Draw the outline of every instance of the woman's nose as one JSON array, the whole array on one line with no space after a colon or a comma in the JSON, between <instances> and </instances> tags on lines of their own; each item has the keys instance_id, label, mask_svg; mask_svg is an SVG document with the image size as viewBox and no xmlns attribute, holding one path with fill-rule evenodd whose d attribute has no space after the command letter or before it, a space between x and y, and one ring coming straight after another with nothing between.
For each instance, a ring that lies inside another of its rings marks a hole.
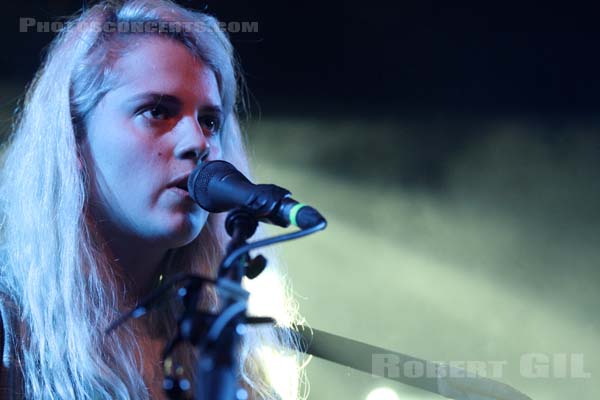
<instances>
[{"instance_id":1,"label":"woman's nose","mask_svg":"<svg viewBox=\"0 0 600 400\"><path fill-rule=\"evenodd\" d=\"M210 146L208 140L205 136L201 126L195 118L187 118L179 123L178 141L175 147L174 153L176 158L181 159L190 159L197 163L204 161L208 156L210 152Z\"/></svg>"}]
</instances>

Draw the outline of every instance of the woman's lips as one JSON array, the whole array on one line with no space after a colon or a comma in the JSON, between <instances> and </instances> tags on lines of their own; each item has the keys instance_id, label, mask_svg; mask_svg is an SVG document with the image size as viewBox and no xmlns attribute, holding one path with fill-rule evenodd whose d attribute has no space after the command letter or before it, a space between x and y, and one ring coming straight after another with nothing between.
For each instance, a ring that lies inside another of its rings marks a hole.
<instances>
[{"instance_id":1,"label":"woman's lips","mask_svg":"<svg viewBox=\"0 0 600 400\"><path fill-rule=\"evenodd\" d=\"M190 197L188 191L181 188L177 186L174 186L169 188L169 190L171 190L179 195L186 197Z\"/></svg>"},{"instance_id":2,"label":"woman's lips","mask_svg":"<svg viewBox=\"0 0 600 400\"><path fill-rule=\"evenodd\" d=\"M178 188L187 192L187 187L188 179L190 174L189 172L176 178L172 181L171 180L170 186Z\"/></svg>"}]
</instances>

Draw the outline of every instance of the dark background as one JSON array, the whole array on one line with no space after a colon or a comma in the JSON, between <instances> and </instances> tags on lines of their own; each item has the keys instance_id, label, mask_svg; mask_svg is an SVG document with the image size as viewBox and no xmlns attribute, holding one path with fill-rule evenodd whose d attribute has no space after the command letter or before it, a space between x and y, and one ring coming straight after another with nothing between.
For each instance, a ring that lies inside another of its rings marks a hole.
<instances>
[{"instance_id":1,"label":"dark background","mask_svg":"<svg viewBox=\"0 0 600 400\"><path fill-rule=\"evenodd\" d=\"M558 4L526 2L477 2L450 5L442 1L404 1L396 5L384 1L282 2L220 1L191 1L180 0L180 4L214 13L221 21L259 21L259 33L232 33L232 39L240 55L251 90L263 104L280 104L280 98L317 110L346 110L350 106L359 113L366 108L395 113L443 111L467 113L543 113L593 114L598 106L600 60L597 47L600 35L597 25L599 6L562 2ZM40 61L40 50L51 40L52 34L18 33L18 17L33 17L39 20L56 20L81 8L81 1L57 0L38 0L13 4L3 18L3 58L0 72L3 76L24 80L32 76Z\"/></svg>"}]
</instances>

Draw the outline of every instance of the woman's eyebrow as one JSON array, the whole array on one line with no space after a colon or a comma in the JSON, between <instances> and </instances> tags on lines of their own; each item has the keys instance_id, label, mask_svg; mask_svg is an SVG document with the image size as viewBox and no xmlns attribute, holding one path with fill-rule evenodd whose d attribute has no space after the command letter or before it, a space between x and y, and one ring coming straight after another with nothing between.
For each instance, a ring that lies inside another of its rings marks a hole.
<instances>
[{"instance_id":1,"label":"woman's eyebrow","mask_svg":"<svg viewBox=\"0 0 600 400\"><path fill-rule=\"evenodd\" d=\"M147 102L151 102L155 104L168 104L181 107L183 102L179 97L172 95L164 93L152 92L145 92L133 96L125 102L128 104L132 104L137 103L141 101ZM223 113L222 109L219 104L215 104L211 103L203 105L199 108L199 112L208 113L222 115Z\"/></svg>"},{"instance_id":2,"label":"woman's eyebrow","mask_svg":"<svg viewBox=\"0 0 600 400\"><path fill-rule=\"evenodd\" d=\"M224 115L223 114L222 108L218 105L214 104L207 104L209 105L204 105L199 108L199 111L202 113L212 114L220 116Z\"/></svg>"},{"instance_id":3,"label":"woman's eyebrow","mask_svg":"<svg viewBox=\"0 0 600 400\"><path fill-rule=\"evenodd\" d=\"M148 92L144 93L141 93L133 96L125 102L129 104L136 103L140 101L151 101L157 104L163 104L165 103L175 105L181 105L182 101L178 97L171 95L163 93L153 92Z\"/></svg>"}]
</instances>

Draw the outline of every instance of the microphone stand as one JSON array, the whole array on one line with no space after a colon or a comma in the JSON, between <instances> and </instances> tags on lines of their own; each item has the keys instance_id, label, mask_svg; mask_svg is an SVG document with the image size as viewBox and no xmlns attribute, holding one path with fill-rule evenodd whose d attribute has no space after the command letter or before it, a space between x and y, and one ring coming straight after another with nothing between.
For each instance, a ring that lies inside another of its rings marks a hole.
<instances>
[{"instance_id":1,"label":"microphone stand","mask_svg":"<svg viewBox=\"0 0 600 400\"><path fill-rule=\"evenodd\" d=\"M266 267L266 260L261 254L253 258L248 254L251 250L303 237L324 229L328 224L323 218L314 226L302 228L300 230L248 243L248 239L253 236L257 228L258 220L252 210L238 208L231 211L226 218L225 228L231 239L227 246L225 255L220 265L216 280L192 274L178 274L169 279L144 299L132 310L118 317L105 331L108 335L128 320L140 318L166 298L170 290L179 284L186 284L175 292L183 303L183 312L177 323L177 331L164 348L161 358L164 363L164 375L163 388L168 397L173 400L189 400L192 383L181 375L183 370L176 365L171 355L179 344L189 342L199 350L199 356L195 365L194 400L246 400L249 394L243 389L238 387L239 377L239 347L247 325L264 324L275 324L275 319L268 317L246 315L249 292L242 288L241 283L244 276L252 279L258 276ZM202 296L202 292L207 285L214 285L220 302L220 311L216 313L198 310L197 305Z\"/></svg>"},{"instance_id":2,"label":"microphone stand","mask_svg":"<svg viewBox=\"0 0 600 400\"><path fill-rule=\"evenodd\" d=\"M253 261L250 257L248 251L238 256L230 265L222 264L218 272L217 288L225 286L235 290L224 296L221 313L216 318L203 341L202 351L197 363L196 370L195 396L197 400L224 400L243 399L247 398L247 393L238 387L238 371L237 364L239 347L245 330L243 324L247 323L246 312L249 293L240 287L242 280ZM247 245L247 240L255 233L258 223L257 219L250 213L241 209L235 209L228 214L225 225L227 233L232 237L227 247L225 260L235 251L243 246ZM263 263L264 258L257 258L259 263Z\"/></svg>"}]
</instances>

